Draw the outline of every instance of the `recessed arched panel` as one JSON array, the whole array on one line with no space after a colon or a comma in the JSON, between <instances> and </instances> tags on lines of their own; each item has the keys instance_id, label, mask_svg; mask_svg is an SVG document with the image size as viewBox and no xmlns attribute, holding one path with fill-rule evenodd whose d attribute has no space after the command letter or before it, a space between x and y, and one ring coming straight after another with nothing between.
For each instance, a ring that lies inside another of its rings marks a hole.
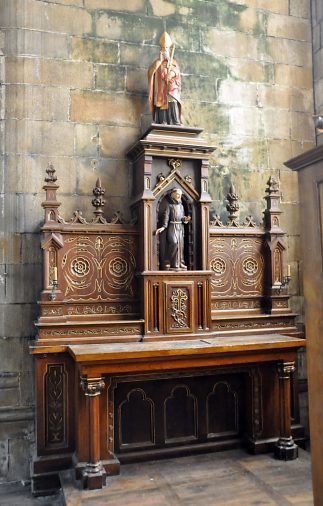
<instances>
[{"instance_id":1,"label":"recessed arched panel","mask_svg":"<svg viewBox=\"0 0 323 506\"><path fill-rule=\"evenodd\" d=\"M154 405L152 400L146 397L144 390L140 389L133 389L127 394L127 399L120 404L118 413L119 423L119 440L121 448L127 447L140 446L145 446L154 444L155 437L154 418Z\"/></svg>"},{"instance_id":2,"label":"recessed arched panel","mask_svg":"<svg viewBox=\"0 0 323 506\"><path fill-rule=\"evenodd\" d=\"M208 438L232 433L236 435L239 431L238 401L238 397L236 392L232 390L230 384L224 380L215 384L211 393L207 397L206 405L207 419L207 428Z\"/></svg>"},{"instance_id":3,"label":"recessed arched panel","mask_svg":"<svg viewBox=\"0 0 323 506\"><path fill-rule=\"evenodd\" d=\"M197 437L197 404L196 399L190 392L189 388L184 385L177 385L172 390L170 397L166 398L165 403L164 419L165 425L165 441L186 440L190 440Z\"/></svg>"}]
</instances>

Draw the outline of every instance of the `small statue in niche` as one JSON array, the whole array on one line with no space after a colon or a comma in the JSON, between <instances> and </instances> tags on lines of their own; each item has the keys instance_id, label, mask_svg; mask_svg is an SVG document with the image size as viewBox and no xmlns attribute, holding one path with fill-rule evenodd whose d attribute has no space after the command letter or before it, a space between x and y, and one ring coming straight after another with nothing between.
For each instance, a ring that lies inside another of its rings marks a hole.
<instances>
[{"instance_id":1,"label":"small statue in niche","mask_svg":"<svg viewBox=\"0 0 323 506\"><path fill-rule=\"evenodd\" d=\"M148 80L149 108L153 116L153 122L160 124L166 124L181 125L181 102L180 98L181 88L181 78L179 68L173 57L175 47L168 33L164 32L160 38L160 53L159 58L151 64L148 70Z\"/></svg>"},{"instance_id":2,"label":"small statue in niche","mask_svg":"<svg viewBox=\"0 0 323 506\"><path fill-rule=\"evenodd\" d=\"M187 270L184 258L184 225L188 223L192 218L189 216L185 216L184 207L182 203L182 190L178 188L174 188L166 198L165 206L163 208L160 213L159 220L160 227L156 230L156 235L162 234L166 230L165 237L161 237L160 260L161 269L172 270Z\"/></svg>"}]
</instances>

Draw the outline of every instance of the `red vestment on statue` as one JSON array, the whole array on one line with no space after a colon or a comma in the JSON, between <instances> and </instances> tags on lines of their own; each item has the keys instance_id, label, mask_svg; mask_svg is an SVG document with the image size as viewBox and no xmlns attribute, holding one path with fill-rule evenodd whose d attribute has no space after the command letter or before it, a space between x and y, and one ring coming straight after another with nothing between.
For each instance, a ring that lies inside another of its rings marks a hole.
<instances>
[{"instance_id":1,"label":"red vestment on statue","mask_svg":"<svg viewBox=\"0 0 323 506\"><path fill-rule=\"evenodd\" d=\"M181 89L181 78L179 68L176 61L173 60L169 70L167 67L168 61L166 60L161 61L157 60L149 67L148 74L149 102L149 109L153 114L155 106L161 109L168 109L168 102L177 101L180 111L181 107L180 93Z\"/></svg>"}]
</instances>

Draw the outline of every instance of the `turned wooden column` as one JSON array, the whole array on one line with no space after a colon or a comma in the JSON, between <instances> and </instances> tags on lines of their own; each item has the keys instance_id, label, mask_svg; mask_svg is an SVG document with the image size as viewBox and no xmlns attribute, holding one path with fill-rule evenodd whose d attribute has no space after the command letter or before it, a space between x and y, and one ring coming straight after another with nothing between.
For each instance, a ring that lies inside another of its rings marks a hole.
<instances>
[{"instance_id":1,"label":"turned wooden column","mask_svg":"<svg viewBox=\"0 0 323 506\"><path fill-rule=\"evenodd\" d=\"M295 370L295 362L282 362L277 364L277 368L279 379L279 401L280 423L280 436L274 448L275 458L283 460L292 460L298 458L298 447L292 438L291 431L291 375Z\"/></svg>"},{"instance_id":2,"label":"turned wooden column","mask_svg":"<svg viewBox=\"0 0 323 506\"><path fill-rule=\"evenodd\" d=\"M105 387L105 383L102 377L96 377L92 378L84 377L81 380L81 385L87 398L88 426L88 461L82 473L83 488L92 489L98 489L103 487L106 483L106 472L100 460L100 413L99 396Z\"/></svg>"}]
</instances>

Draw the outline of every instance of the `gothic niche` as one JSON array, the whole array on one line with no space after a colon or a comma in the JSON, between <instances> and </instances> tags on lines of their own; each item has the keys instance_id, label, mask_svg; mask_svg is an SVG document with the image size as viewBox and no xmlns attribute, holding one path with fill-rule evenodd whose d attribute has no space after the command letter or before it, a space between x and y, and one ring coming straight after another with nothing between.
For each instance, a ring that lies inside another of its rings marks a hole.
<instances>
[{"instance_id":1,"label":"gothic niche","mask_svg":"<svg viewBox=\"0 0 323 506\"><path fill-rule=\"evenodd\" d=\"M156 234L158 245L157 249L159 262L159 270L167 270L182 271L194 269L193 237L194 218L194 208L188 197L179 186L172 188L160 198L157 207L157 227Z\"/></svg>"},{"instance_id":2,"label":"gothic niche","mask_svg":"<svg viewBox=\"0 0 323 506\"><path fill-rule=\"evenodd\" d=\"M207 430L209 438L222 435L237 434L239 430L238 403L237 393L232 390L230 384L224 380L214 385L212 393L209 394L207 398Z\"/></svg>"},{"instance_id":3,"label":"gothic niche","mask_svg":"<svg viewBox=\"0 0 323 506\"><path fill-rule=\"evenodd\" d=\"M197 404L196 399L190 392L189 388L184 385L178 385L171 391L171 396L166 399L165 404L165 439L169 442L172 440L188 440L195 439L197 436Z\"/></svg>"},{"instance_id":4,"label":"gothic niche","mask_svg":"<svg viewBox=\"0 0 323 506\"><path fill-rule=\"evenodd\" d=\"M154 405L152 400L146 397L146 393L141 389L134 389L129 392L125 401L120 404L119 409L119 435L120 447L123 448L126 446L145 446L154 444Z\"/></svg>"}]
</instances>

